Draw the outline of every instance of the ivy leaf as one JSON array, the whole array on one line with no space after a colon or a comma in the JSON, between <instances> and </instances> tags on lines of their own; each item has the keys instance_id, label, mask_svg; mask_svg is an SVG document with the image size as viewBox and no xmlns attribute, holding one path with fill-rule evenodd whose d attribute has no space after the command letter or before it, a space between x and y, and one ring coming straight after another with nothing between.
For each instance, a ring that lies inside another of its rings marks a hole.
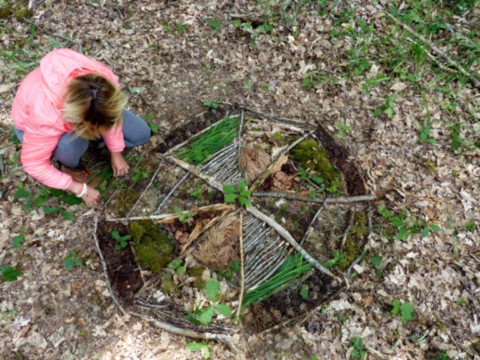
<instances>
[{"instance_id":1,"label":"ivy leaf","mask_svg":"<svg viewBox=\"0 0 480 360\"><path fill-rule=\"evenodd\" d=\"M203 349L204 347L208 346L208 344L204 342L191 342L186 344L186 348L193 351L199 351Z\"/></svg>"},{"instance_id":2,"label":"ivy leaf","mask_svg":"<svg viewBox=\"0 0 480 360\"><path fill-rule=\"evenodd\" d=\"M201 324L206 325L210 324L212 321L212 320L214 313L214 307L212 306L210 306L203 310L198 317L198 322L199 320Z\"/></svg>"},{"instance_id":3,"label":"ivy leaf","mask_svg":"<svg viewBox=\"0 0 480 360\"><path fill-rule=\"evenodd\" d=\"M396 227L402 227L404 225L404 221L398 217L392 217L391 219L390 217L390 222Z\"/></svg>"},{"instance_id":4,"label":"ivy leaf","mask_svg":"<svg viewBox=\"0 0 480 360\"><path fill-rule=\"evenodd\" d=\"M186 272L186 268L184 267L180 267L176 269L176 271L177 275L181 276L185 274Z\"/></svg>"},{"instance_id":5,"label":"ivy leaf","mask_svg":"<svg viewBox=\"0 0 480 360\"><path fill-rule=\"evenodd\" d=\"M402 226L396 235L397 239L401 240L402 241L406 240L410 232L407 228L403 227Z\"/></svg>"},{"instance_id":6,"label":"ivy leaf","mask_svg":"<svg viewBox=\"0 0 480 360\"><path fill-rule=\"evenodd\" d=\"M433 224L429 226L430 230L437 232L440 232L441 231L441 227L435 224Z\"/></svg>"},{"instance_id":7,"label":"ivy leaf","mask_svg":"<svg viewBox=\"0 0 480 360\"><path fill-rule=\"evenodd\" d=\"M400 306L401 304L399 300L398 299L394 299L392 303L393 309L391 311L392 316L397 316L400 310Z\"/></svg>"},{"instance_id":8,"label":"ivy leaf","mask_svg":"<svg viewBox=\"0 0 480 360\"><path fill-rule=\"evenodd\" d=\"M182 265L182 260L180 259L176 259L174 260L168 264L167 268L170 269L174 269L174 270L178 268Z\"/></svg>"},{"instance_id":9,"label":"ivy leaf","mask_svg":"<svg viewBox=\"0 0 480 360\"><path fill-rule=\"evenodd\" d=\"M300 291L300 296L305 300L309 299L308 298L309 293L308 291L308 287L306 286L302 286L302 287Z\"/></svg>"},{"instance_id":10,"label":"ivy leaf","mask_svg":"<svg viewBox=\"0 0 480 360\"><path fill-rule=\"evenodd\" d=\"M400 309L401 315L401 319L404 324L412 320L413 320L413 315L414 311L413 306L409 303L405 303L401 305Z\"/></svg>"},{"instance_id":11,"label":"ivy leaf","mask_svg":"<svg viewBox=\"0 0 480 360\"><path fill-rule=\"evenodd\" d=\"M224 304L217 304L215 307L216 312L228 318L229 316L230 318L232 314L232 310L228 305Z\"/></svg>"},{"instance_id":12,"label":"ivy leaf","mask_svg":"<svg viewBox=\"0 0 480 360\"><path fill-rule=\"evenodd\" d=\"M234 203L238 197L235 193L230 193L225 195L225 202L228 203Z\"/></svg>"},{"instance_id":13,"label":"ivy leaf","mask_svg":"<svg viewBox=\"0 0 480 360\"><path fill-rule=\"evenodd\" d=\"M242 197L240 197L239 200L240 204L245 207L250 207L251 204L248 198Z\"/></svg>"},{"instance_id":14,"label":"ivy leaf","mask_svg":"<svg viewBox=\"0 0 480 360\"><path fill-rule=\"evenodd\" d=\"M227 185L223 185L223 190L225 194L233 194L231 193L235 194L236 192L236 191L233 185L225 184Z\"/></svg>"},{"instance_id":15,"label":"ivy leaf","mask_svg":"<svg viewBox=\"0 0 480 360\"><path fill-rule=\"evenodd\" d=\"M72 213L68 211L62 211L62 215L64 218L65 219L69 221L73 221L74 219L74 217Z\"/></svg>"},{"instance_id":16,"label":"ivy leaf","mask_svg":"<svg viewBox=\"0 0 480 360\"><path fill-rule=\"evenodd\" d=\"M217 281L213 279L209 279L206 283L204 288L207 298L211 301L217 301L218 299L219 294L220 290L218 281Z\"/></svg>"},{"instance_id":17,"label":"ivy leaf","mask_svg":"<svg viewBox=\"0 0 480 360\"><path fill-rule=\"evenodd\" d=\"M62 195L61 200L64 202L69 205L77 205L81 203L82 201L82 199L77 197L75 194L67 194L63 196Z\"/></svg>"},{"instance_id":18,"label":"ivy leaf","mask_svg":"<svg viewBox=\"0 0 480 360\"><path fill-rule=\"evenodd\" d=\"M30 192L24 189L25 188L20 188L15 192L14 197L15 201L16 200L27 197L30 195Z\"/></svg>"},{"instance_id":19,"label":"ivy leaf","mask_svg":"<svg viewBox=\"0 0 480 360\"><path fill-rule=\"evenodd\" d=\"M6 282L8 282L15 281L18 277L22 275L22 272L19 270L11 267L5 266L0 266L0 272L2 276L2 280Z\"/></svg>"},{"instance_id":20,"label":"ivy leaf","mask_svg":"<svg viewBox=\"0 0 480 360\"><path fill-rule=\"evenodd\" d=\"M44 207L43 210L46 215L54 214L55 213L59 212L61 209L61 207L57 207L59 206L55 207Z\"/></svg>"},{"instance_id":21,"label":"ivy leaf","mask_svg":"<svg viewBox=\"0 0 480 360\"><path fill-rule=\"evenodd\" d=\"M25 239L24 231L24 227L21 227L20 230L20 234L13 237L12 240L12 246L17 249L22 247L23 244Z\"/></svg>"},{"instance_id":22,"label":"ivy leaf","mask_svg":"<svg viewBox=\"0 0 480 360\"><path fill-rule=\"evenodd\" d=\"M422 229L421 234L422 237L427 237L430 233L430 229L427 227L426 227Z\"/></svg>"}]
</instances>

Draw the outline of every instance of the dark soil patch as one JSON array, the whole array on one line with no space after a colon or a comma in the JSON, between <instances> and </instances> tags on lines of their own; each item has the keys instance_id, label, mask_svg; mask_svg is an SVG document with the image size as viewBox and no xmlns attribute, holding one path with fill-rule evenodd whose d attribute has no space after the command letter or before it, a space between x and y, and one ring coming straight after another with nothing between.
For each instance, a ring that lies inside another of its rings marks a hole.
<instances>
[{"instance_id":1,"label":"dark soil patch","mask_svg":"<svg viewBox=\"0 0 480 360\"><path fill-rule=\"evenodd\" d=\"M338 144L328 132L322 126L318 126L315 132L316 137L320 141L327 151L329 160L344 174L348 193L351 196L362 195L366 193L363 179L357 168L351 159L349 159L350 155L348 149Z\"/></svg>"},{"instance_id":2,"label":"dark soil patch","mask_svg":"<svg viewBox=\"0 0 480 360\"><path fill-rule=\"evenodd\" d=\"M300 318L309 311L317 307L332 296L339 289L332 284L331 278L316 270L308 279L301 284L286 289L257 304L252 305L243 318L244 329L248 334L259 333L276 325ZM308 294L305 299L301 295L301 290L304 286Z\"/></svg>"},{"instance_id":3,"label":"dark soil patch","mask_svg":"<svg viewBox=\"0 0 480 360\"><path fill-rule=\"evenodd\" d=\"M112 289L117 297L126 305L131 304L134 296L140 289L143 285L143 281L140 274L140 270L135 260L135 256L129 245L121 250L114 249L116 241L111 234L114 230L118 231L121 236L128 234L128 230L126 226L120 223L112 222L104 222L99 224L97 232L97 236L101 250L107 266L108 277L112 286Z\"/></svg>"}]
</instances>

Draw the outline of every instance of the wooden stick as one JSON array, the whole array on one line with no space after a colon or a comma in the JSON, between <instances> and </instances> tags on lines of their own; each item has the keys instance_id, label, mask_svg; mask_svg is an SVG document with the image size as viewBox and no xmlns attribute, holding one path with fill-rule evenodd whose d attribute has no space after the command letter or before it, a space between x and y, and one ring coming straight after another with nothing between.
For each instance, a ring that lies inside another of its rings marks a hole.
<instances>
[{"instance_id":1,"label":"wooden stick","mask_svg":"<svg viewBox=\"0 0 480 360\"><path fill-rule=\"evenodd\" d=\"M245 277L244 266L244 261L243 240L243 215L241 212L240 215L239 223L240 231L239 243L240 251L240 266L241 264L240 273L240 285L239 302L236 315L237 321L240 321L240 318L243 300L244 290L244 281Z\"/></svg>"},{"instance_id":2,"label":"wooden stick","mask_svg":"<svg viewBox=\"0 0 480 360\"><path fill-rule=\"evenodd\" d=\"M216 189L223 192L223 185L209 176L202 173L194 166L184 161L179 159L172 156L168 156L167 159L177 165L190 172L201 179L205 181L211 186Z\"/></svg>"},{"instance_id":3,"label":"wooden stick","mask_svg":"<svg viewBox=\"0 0 480 360\"><path fill-rule=\"evenodd\" d=\"M190 172L186 172L184 176L177 182L165 197L161 203L159 205L153 214L157 214L163 207L171 196L182 183L189 177L191 173Z\"/></svg>"},{"instance_id":4,"label":"wooden stick","mask_svg":"<svg viewBox=\"0 0 480 360\"><path fill-rule=\"evenodd\" d=\"M98 226L98 215L95 215L94 220L94 229L93 236L100 259L103 269L107 286L108 289L113 301L124 315L127 314L127 313L116 297L111 286L111 284L109 279L107 265L104 259L102 251L101 251L98 239L96 235Z\"/></svg>"},{"instance_id":5,"label":"wooden stick","mask_svg":"<svg viewBox=\"0 0 480 360\"><path fill-rule=\"evenodd\" d=\"M281 236L288 242L310 263L318 270L342 283L342 280L333 274L316 260L304 249L296 241L289 232L276 222L275 220L264 214L252 206L245 208L249 213L271 226Z\"/></svg>"},{"instance_id":6,"label":"wooden stick","mask_svg":"<svg viewBox=\"0 0 480 360\"><path fill-rule=\"evenodd\" d=\"M312 198L291 193L279 192L253 192L251 196L258 197L266 197L283 198L287 199L324 204L346 204L360 202L366 202L375 200L375 196L370 194L364 195L347 197L327 198L323 199L317 198Z\"/></svg>"},{"instance_id":7,"label":"wooden stick","mask_svg":"<svg viewBox=\"0 0 480 360\"><path fill-rule=\"evenodd\" d=\"M146 216L141 216L126 218L118 218L108 219L105 221L114 222L130 221L145 220L152 220L158 223L168 222L181 216L187 213L187 211L182 211L184 212L169 214L152 215ZM225 211L234 209L236 205L220 204L211 205L197 208L189 210L193 216L200 213L204 212L217 211Z\"/></svg>"},{"instance_id":8,"label":"wooden stick","mask_svg":"<svg viewBox=\"0 0 480 360\"><path fill-rule=\"evenodd\" d=\"M153 183L159 172L162 165L163 165L161 161L160 161L158 166L149 183L145 189L142 192L129 212L127 213L126 218L128 219L134 210L137 206L144 195L149 189Z\"/></svg>"},{"instance_id":9,"label":"wooden stick","mask_svg":"<svg viewBox=\"0 0 480 360\"><path fill-rule=\"evenodd\" d=\"M229 335L225 334L217 334L206 332L202 333L189 329L185 329L175 326L141 314L133 312L131 312L128 314L135 316L152 323L163 330L176 334L192 338L219 341L224 343L228 343L229 339Z\"/></svg>"},{"instance_id":10,"label":"wooden stick","mask_svg":"<svg viewBox=\"0 0 480 360\"><path fill-rule=\"evenodd\" d=\"M444 52L435 45L426 39L421 35L417 33L417 32L407 25L403 23L396 18L387 11L385 11L385 14L396 23L426 44L427 45L440 56L444 59L452 66L458 69L460 73L466 76L471 80L475 87L480 89L480 79L476 77L480 75L479 73L474 75L466 70L466 69L451 58Z\"/></svg>"}]
</instances>

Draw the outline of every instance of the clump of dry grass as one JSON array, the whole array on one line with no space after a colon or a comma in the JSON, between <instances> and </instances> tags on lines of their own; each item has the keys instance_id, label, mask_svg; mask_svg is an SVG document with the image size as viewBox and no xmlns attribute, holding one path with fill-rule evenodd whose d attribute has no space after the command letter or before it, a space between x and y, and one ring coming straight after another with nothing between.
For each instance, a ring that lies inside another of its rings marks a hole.
<instances>
[{"instance_id":1,"label":"clump of dry grass","mask_svg":"<svg viewBox=\"0 0 480 360\"><path fill-rule=\"evenodd\" d=\"M255 180L266 168L270 163L270 156L264 151L260 149L256 149L245 147L241 147L239 157L239 168L249 184Z\"/></svg>"},{"instance_id":2,"label":"clump of dry grass","mask_svg":"<svg viewBox=\"0 0 480 360\"><path fill-rule=\"evenodd\" d=\"M201 263L211 269L218 270L227 268L234 259L238 258L238 247L236 243L240 236L239 221L234 215L232 215L225 218L221 223L207 231L203 240L193 252L193 256Z\"/></svg>"}]
</instances>

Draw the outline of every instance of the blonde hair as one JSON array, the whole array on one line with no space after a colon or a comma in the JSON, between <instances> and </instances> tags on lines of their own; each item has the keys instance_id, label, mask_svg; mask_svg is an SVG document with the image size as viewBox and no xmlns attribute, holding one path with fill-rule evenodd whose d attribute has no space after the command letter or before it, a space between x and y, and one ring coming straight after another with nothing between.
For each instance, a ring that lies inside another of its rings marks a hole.
<instances>
[{"instance_id":1,"label":"blonde hair","mask_svg":"<svg viewBox=\"0 0 480 360\"><path fill-rule=\"evenodd\" d=\"M68 85L63 98L63 107L62 114L65 120L73 125L74 132L80 137L90 140L100 137L101 133L121 124L122 118L122 111L126 104L127 100L127 96L120 91L112 82L99 75L94 74L90 74L75 78Z\"/></svg>"}]
</instances>

